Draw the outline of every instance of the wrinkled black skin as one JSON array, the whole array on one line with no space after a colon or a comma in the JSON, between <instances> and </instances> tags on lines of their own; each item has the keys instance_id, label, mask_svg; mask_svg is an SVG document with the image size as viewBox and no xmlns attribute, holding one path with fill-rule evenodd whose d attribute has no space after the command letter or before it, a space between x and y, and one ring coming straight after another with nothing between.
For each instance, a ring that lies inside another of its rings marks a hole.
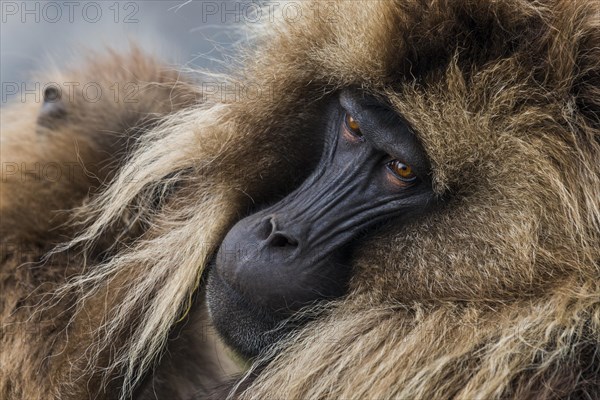
<instances>
[{"instance_id":1,"label":"wrinkled black skin","mask_svg":"<svg viewBox=\"0 0 600 400\"><path fill-rule=\"evenodd\" d=\"M409 218L421 213L433 203L429 162L423 149L405 121L383 102L354 90L346 90L333 97L326 111L326 124L322 127L325 140L323 155L315 170L301 186L277 203L241 220L229 231L221 245L208 277L207 292L210 313L217 330L227 343L244 356L253 357L280 339L291 327L280 328L280 323L292 316L302 307L342 296L346 292L351 272L347 256L357 236L391 219L400 227ZM418 177L408 185L398 179L387 166L395 158L412 167ZM353 135L345 122L346 112L360 123L362 137Z\"/></svg>"}]
</instances>

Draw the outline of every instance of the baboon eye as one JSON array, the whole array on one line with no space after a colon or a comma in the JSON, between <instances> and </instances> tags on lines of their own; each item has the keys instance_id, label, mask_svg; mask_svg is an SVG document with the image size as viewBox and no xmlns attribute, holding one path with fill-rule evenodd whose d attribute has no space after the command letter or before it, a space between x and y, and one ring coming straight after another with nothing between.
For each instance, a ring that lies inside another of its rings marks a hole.
<instances>
[{"instance_id":1,"label":"baboon eye","mask_svg":"<svg viewBox=\"0 0 600 400\"><path fill-rule=\"evenodd\" d=\"M404 182L409 183L414 182L417 178L412 169L409 165L405 164L398 160L393 160L388 162L387 166L390 171L400 180Z\"/></svg>"},{"instance_id":2,"label":"baboon eye","mask_svg":"<svg viewBox=\"0 0 600 400\"><path fill-rule=\"evenodd\" d=\"M349 113L345 113L345 125L349 133L350 133L355 136L362 141L364 138L362 133L360 129L360 126L357 120L352 117Z\"/></svg>"}]
</instances>

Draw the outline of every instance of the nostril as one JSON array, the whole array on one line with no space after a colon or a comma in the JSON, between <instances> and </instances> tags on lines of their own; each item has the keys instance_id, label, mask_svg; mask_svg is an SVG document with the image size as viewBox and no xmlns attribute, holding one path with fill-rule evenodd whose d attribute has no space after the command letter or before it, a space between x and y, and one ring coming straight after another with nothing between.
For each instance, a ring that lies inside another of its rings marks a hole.
<instances>
[{"instance_id":1,"label":"nostril","mask_svg":"<svg viewBox=\"0 0 600 400\"><path fill-rule=\"evenodd\" d=\"M288 234L284 231L280 231L274 216L266 218L260 223L257 229L257 234L260 240L264 240L268 246L281 248L286 247L298 247L299 243L293 236Z\"/></svg>"},{"instance_id":2,"label":"nostril","mask_svg":"<svg viewBox=\"0 0 600 400\"><path fill-rule=\"evenodd\" d=\"M268 239L275 230L275 225L273 219L274 218L268 218L264 220L263 220L259 226L258 225L257 234L259 239L264 240Z\"/></svg>"},{"instance_id":3,"label":"nostril","mask_svg":"<svg viewBox=\"0 0 600 400\"><path fill-rule=\"evenodd\" d=\"M284 234L280 233L273 233L269 239L269 244L273 247L297 247L298 245L298 241Z\"/></svg>"}]
</instances>

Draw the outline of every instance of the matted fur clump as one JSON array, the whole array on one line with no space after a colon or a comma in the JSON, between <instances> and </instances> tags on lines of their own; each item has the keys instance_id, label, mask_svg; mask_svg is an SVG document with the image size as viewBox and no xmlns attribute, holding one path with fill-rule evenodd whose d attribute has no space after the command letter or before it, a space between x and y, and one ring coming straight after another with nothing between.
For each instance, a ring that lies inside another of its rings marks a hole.
<instances>
[{"instance_id":1,"label":"matted fur clump","mask_svg":"<svg viewBox=\"0 0 600 400\"><path fill-rule=\"evenodd\" d=\"M324 98L345 87L355 87L388 100L415 130L432 163L434 188L442 205L429 215L400 228L390 224L362 241L355 250L349 295L327 306L319 317L255 363L231 392L233 397L286 399L481 398L600 398L600 46L600 4L594 0L406 1L339 1L328 16L314 12L318 5L303 1L301 18L266 21L229 75L217 79L264 88L261 95L211 98L168 116L157 127L141 136L126 164L119 169L111 184L72 215L85 229L69 243L67 254L58 252L43 266L18 268L2 259L3 306L2 395L11 398L45 398L50 393L60 398L115 397L201 398L222 379L205 341L177 343L198 334L195 330L180 331L181 321L202 316L202 272L228 229L250 209L277 199L307 174L305 160L319 151L310 128ZM18 283L25 274L35 287L46 282L53 295L32 313L29 292ZM27 333L50 315L62 315L40 334ZM17 219L23 212L2 207L2 218ZM53 231L43 231L42 240L54 241ZM178 371L178 363L193 373ZM69 281L63 284L67 263ZM55 195L66 201L67 192Z\"/></svg>"}]
</instances>

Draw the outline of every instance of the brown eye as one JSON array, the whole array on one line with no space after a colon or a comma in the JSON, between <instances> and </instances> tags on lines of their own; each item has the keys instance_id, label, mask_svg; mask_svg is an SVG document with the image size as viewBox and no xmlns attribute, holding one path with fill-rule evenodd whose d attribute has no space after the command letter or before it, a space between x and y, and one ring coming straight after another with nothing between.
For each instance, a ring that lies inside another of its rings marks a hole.
<instances>
[{"instance_id":1,"label":"brown eye","mask_svg":"<svg viewBox=\"0 0 600 400\"><path fill-rule=\"evenodd\" d=\"M416 176L410 166L401 162L397 160L391 160L387 165L388 169L399 179L404 182L412 182L416 180Z\"/></svg>"},{"instance_id":2,"label":"brown eye","mask_svg":"<svg viewBox=\"0 0 600 400\"><path fill-rule=\"evenodd\" d=\"M362 140L363 139L363 135L360 129L360 126L357 120L354 119L350 114L346 113L345 118L345 124L348 131L353 135L361 139Z\"/></svg>"}]
</instances>

